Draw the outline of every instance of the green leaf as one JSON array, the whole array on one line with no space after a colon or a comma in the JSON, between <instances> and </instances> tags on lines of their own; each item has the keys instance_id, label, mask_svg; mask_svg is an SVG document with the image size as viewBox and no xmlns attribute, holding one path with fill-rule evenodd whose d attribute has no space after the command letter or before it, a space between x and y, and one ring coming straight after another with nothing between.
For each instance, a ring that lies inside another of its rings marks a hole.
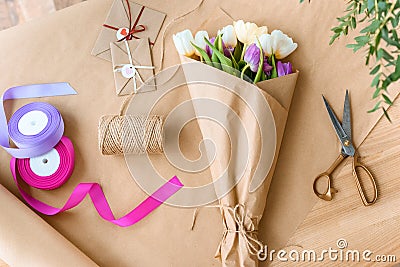
<instances>
[{"instance_id":1,"label":"green leaf","mask_svg":"<svg viewBox=\"0 0 400 267\"><path fill-rule=\"evenodd\" d=\"M262 73L263 73L264 54L261 48L261 45L257 37L257 41L259 46L258 45L260 52L260 59L258 68L256 76L254 79L254 84L260 81Z\"/></svg>"},{"instance_id":2,"label":"green leaf","mask_svg":"<svg viewBox=\"0 0 400 267\"><path fill-rule=\"evenodd\" d=\"M275 56L273 55L271 55L270 60L271 60L271 64L273 68L271 72L271 79L274 78L278 77L276 64L275 60Z\"/></svg>"},{"instance_id":3,"label":"green leaf","mask_svg":"<svg viewBox=\"0 0 400 267\"><path fill-rule=\"evenodd\" d=\"M359 32L362 33L368 33L366 32L374 33L379 27L381 23L381 21L379 20L374 20L370 25L364 28Z\"/></svg>"},{"instance_id":4,"label":"green leaf","mask_svg":"<svg viewBox=\"0 0 400 267\"><path fill-rule=\"evenodd\" d=\"M371 88L372 87L378 86L378 85L380 81L380 73L376 75L371 84Z\"/></svg>"},{"instance_id":5,"label":"green leaf","mask_svg":"<svg viewBox=\"0 0 400 267\"><path fill-rule=\"evenodd\" d=\"M387 111L388 110L382 107L383 112L385 116L390 123L392 123L392 122Z\"/></svg>"},{"instance_id":6,"label":"green leaf","mask_svg":"<svg viewBox=\"0 0 400 267\"><path fill-rule=\"evenodd\" d=\"M373 109L369 110L368 113L370 113L374 112L380 108L380 105L382 101L378 101L375 105Z\"/></svg>"},{"instance_id":7,"label":"green leaf","mask_svg":"<svg viewBox=\"0 0 400 267\"><path fill-rule=\"evenodd\" d=\"M238 41L236 47L235 47L233 55L237 63L238 61L239 63L240 59L242 53L243 45L242 43Z\"/></svg>"},{"instance_id":8,"label":"green leaf","mask_svg":"<svg viewBox=\"0 0 400 267\"><path fill-rule=\"evenodd\" d=\"M400 56L398 56L396 62L396 64L394 72L389 75L387 79L391 81L389 82L394 82L400 79Z\"/></svg>"},{"instance_id":9,"label":"green leaf","mask_svg":"<svg viewBox=\"0 0 400 267\"><path fill-rule=\"evenodd\" d=\"M216 64L213 65L216 67L216 68L221 69L221 67L220 62L216 53L215 52L215 51L219 51L215 46L211 46L209 45L213 52L211 57L211 61ZM214 44L216 44L217 39L215 39ZM206 39L206 37L203 38Z\"/></svg>"},{"instance_id":10,"label":"green leaf","mask_svg":"<svg viewBox=\"0 0 400 267\"><path fill-rule=\"evenodd\" d=\"M369 74L372 75L376 74L379 70L380 69L380 65L375 66L372 70L371 70Z\"/></svg>"},{"instance_id":11,"label":"green leaf","mask_svg":"<svg viewBox=\"0 0 400 267\"><path fill-rule=\"evenodd\" d=\"M381 90L382 89L378 87L378 89L377 87L373 95L373 99L376 99L380 94Z\"/></svg>"},{"instance_id":12,"label":"green leaf","mask_svg":"<svg viewBox=\"0 0 400 267\"><path fill-rule=\"evenodd\" d=\"M222 39L221 35L218 35L215 40L215 43L214 43L219 51L222 53L223 53L223 50Z\"/></svg>"},{"instance_id":13,"label":"green leaf","mask_svg":"<svg viewBox=\"0 0 400 267\"><path fill-rule=\"evenodd\" d=\"M373 9L374 11L375 4L374 0L368 0L367 4L367 8L370 13Z\"/></svg>"},{"instance_id":14,"label":"green leaf","mask_svg":"<svg viewBox=\"0 0 400 267\"><path fill-rule=\"evenodd\" d=\"M201 55L203 59L206 63L207 64L213 66L212 62L211 61L211 60L205 50L204 50L193 43L191 41L192 46L195 47L195 48Z\"/></svg>"},{"instance_id":15,"label":"green leaf","mask_svg":"<svg viewBox=\"0 0 400 267\"><path fill-rule=\"evenodd\" d=\"M394 59L393 56L388 53L385 49L381 48L379 48L377 52L377 60L381 60L379 59L383 58L387 61L393 60Z\"/></svg>"},{"instance_id":16,"label":"green leaf","mask_svg":"<svg viewBox=\"0 0 400 267\"><path fill-rule=\"evenodd\" d=\"M391 21L393 28L396 28L399 23L399 21L398 17L393 17L392 16Z\"/></svg>"},{"instance_id":17,"label":"green leaf","mask_svg":"<svg viewBox=\"0 0 400 267\"><path fill-rule=\"evenodd\" d=\"M379 11L384 11L388 8L387 7L385 2L380 2L379 1L378 6Z\"/></svg>"},{"instance_id":18,"label":"green leaf","mask_svg":"<svg viewBox=\"0 0 400 267\"><path fill-rule=\"evenodd\" d=\"M386 103L390 105L394 104L393 103L390 99L386 94L382 94L382 96L385 102Z\"/></svg>"},{"instance_id":19,"label":"green leaf","mask_svg":"<svg viewBox=\"0 0 400 267\"><path fill-rule=\"evenodd\" d=\"M338 33L342 32L342 28L340 27L335 27L330 30L334 32L334 33Z\"/></svg>"},{"instance_id":20,"label":"green leaf","mask_svg":"<svg viewBox=\"0 0 400 267\"><path fill-rule=\"evenodd\" d=\"M361 45L365 45L366 44L370 41L370 37L368 36L359 36L354 38L357 43Z\"/></svg>"},{"instance_id":21,"label":"green leaf","mask_svg":"<svg viewBox=\"0 0 400 267\"><path fill-rule=\"evenodd\" d=\"M232 61L222 53L213 45L211 43L207 38L204 38L205 41L213 51L213 57L215 54L221 64L222 69L226 72L231 74L235 75L235 74L232 67Z\"/></svg>"},{"instance_id":22,"label":"green leaf","mask_svg":"<svg viewBox=\"0 0 400 267\"><path fill-rule=\"evenodd\" d=\"M356 22L356 18L353 16L351 19L351 25L352 29L355 29L357 24Z\"/></svg>"},{"instance_id":23,"label":"green leaf","mask_svg":"<svg viewBox=\"0 0 400 267\"><path fill-rule=\"evenodd\" d=\"M331 44L339 37L340 33L335 33L331 38L329 44L329 45L333 45Z\"/></svg>"},{"instance_id":24,"label":"green leaf","mask_svg":"<svg viewBox=\"0 0 400 267\"><path fill-rule=\"evenodd\" d=\"M358 44L347 44L346 47L352 49L354 53L355 52L359 50L359 49L363 47L364 46L362 46Z\"/></svg>"},{"instance_id":25,"label":"green leaf","mask_svg":"<svg viewBox=\"0 0 400 267\"><path fill-rule=\"evenodd\" d=\"M239 66L235 58L230 50L229 51L233 65L233 66L235 69L239 70Z\"/></svg>"}]
</instances>

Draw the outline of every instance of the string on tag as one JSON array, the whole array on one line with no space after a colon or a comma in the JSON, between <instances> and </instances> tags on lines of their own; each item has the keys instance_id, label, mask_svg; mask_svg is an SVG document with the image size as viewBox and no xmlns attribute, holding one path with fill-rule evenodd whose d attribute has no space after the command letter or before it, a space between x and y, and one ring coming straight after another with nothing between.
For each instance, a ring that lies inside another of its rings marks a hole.
<instances>
[{"instance_id":1,"label":"string on tag","mask_svg":"<svg viewBox=\"0 0 400 267\"><path fill-rule=\"evenodd\" d=\"M137 82L136 78L139 78L138 79L142 85L145 83L137 69L154 69L154 66L148 66L134 65L134 64L130 48L128 43L126 40L124 41L126 48L127 52L129 61L129 64L120 64L115 66L114 68L114 72L121 72L124 77L129 79L133 79L134 92L136 95L137 91Z\"/></svg>"}]
</instances>

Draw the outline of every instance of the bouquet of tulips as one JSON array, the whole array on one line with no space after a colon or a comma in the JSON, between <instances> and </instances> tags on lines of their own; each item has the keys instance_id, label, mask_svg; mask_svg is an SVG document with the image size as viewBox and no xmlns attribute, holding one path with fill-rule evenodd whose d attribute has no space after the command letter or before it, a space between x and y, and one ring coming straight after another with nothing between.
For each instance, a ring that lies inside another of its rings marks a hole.
<instances>
[{"instance_id":1,"label":"bouquet of tulips","mask_svg":"<svg viewBox=\"0 0 400 267\"><path fill-rule=\"evenodd\" d=\"M182 68L187 81L209 81L198 83L186 83L192 100L201 99L209 99L214 100L209 102L199 101L192 101L196 116L201 118L205 110L214 110L209 103L220 102L230 109L218 108L218 119L228 119L221 123L226 131L220 131L219 126L204 120L197 121L203 137L210 137L221 148L210 167L211 176L214 182L214 189L219 198L219 205L224 227L224 232L216 255L221 261L223 267L239 266L256 267L265 254L265 247L258 237L257 229L264 212L270 184L273 176L296 83L299 72L293 70L291 63L281 61L297 48L297 44L279 29L269 34L265 26L259 27L255 24L240 20L217 31L214 38L210 38L207 31L199 31L193 36L190 30L185 30L172 36L182 64ZM246 140L241 139L240 130L236 115L246 130ZM215 22L212 18L208 21L213 27L229 23L229 19L220 23L221 18ZM249 150L239 150L245 142L249 145ZM224 183L218 183L224 173L228 174ZM262 178L258 186L253 187L253 181ZM238 168L245 168L242 176ZM268 167L265 172L258 172L264 167ZM248 162L245 167L241 167L244 160ZM210 150L210 159L215 154ZM236 116L228 111L233 110ZM245 154L245 158L238 157ZM214 85L223 85L218 88ZM245 98L246 105L242 102Z\"/></svg>"},{"instance_id":2,"label":"bouquet of tulips","mask_svg":"<svg viewBox=\"0 0 400 267\"><path fill-rule=\"evenodd\" d=\"M209 38L208 32L203 30L197 32L194 38L190 30L185 30L173 35L173 40L178 53L184 56L199 60L205 63L237 76L250 78L253 83L257 83L266 80L290 74L294 71L290 62L285 63L280 61L292 53L297 48L297 44L290 37L279 30L273 30L270 35L266 26L259 27L254 23L246 22L240 20L232 23L234 25L228 25L219 30L216 37Z\"/></svg>"}]
</instances>

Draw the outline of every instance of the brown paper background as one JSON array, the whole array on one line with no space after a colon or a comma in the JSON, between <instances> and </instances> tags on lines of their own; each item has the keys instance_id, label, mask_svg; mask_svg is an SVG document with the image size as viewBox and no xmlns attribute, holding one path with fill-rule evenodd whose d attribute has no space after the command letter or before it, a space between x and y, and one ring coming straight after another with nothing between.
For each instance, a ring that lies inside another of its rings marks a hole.
<instances>
[{"instance_id":1,"label":"brown paper background","mask_svg":"<svg viewBox=\"0 0 400 267\"><path fill-rule=\"evenodd\" d=\"M255 0L240 2L206 0L200 9L172 26L166 34L165 51L165 66L180 63L172 41L171 34L186 28L197 29L219 5L236 19L249 20L268 25L270 30L278 28L290 35L299 45L299 49L289 58L301 73L298 80L274 177L271 186L266 209L260 227L260 238L272 248L284 246L287 240L317 200L313 194L311 184L315 175L325 169L337 156L339 146L321 101L321 92L327 97L335 110L341 115L345 88L350 90L353 116L353 135L356 146L360 143L380 117L379 113L369 114L365 112L372 107L369 70L364 65L363 55L344 48L351 38L342 38L332 46L328 46L330 28L336 24L335 19L346 8L343 1L314 1L310 4L299 4L297 0L260 2ZM96 181L101 184L115 214L121 216L144 199L145 195L133 181L128 172L122 157L102 157L98 151L96 138L98 118L103 114L116 114L123 99L116 97L110 63L91 56L90 53L112 2L91 0L28 24L0 32L0 71L3 75L0 81L2 90L17 85L48 82L67 81L78 91L78 95L43 99L56 106L62 114L66 125L66 135L72 139L76 150L76 167L73 177L60 189L50 192L34 192L34 196L55 205L61 205L78 182ZM120 228L101 220L90 202L86 201L73 210L57 216L44 218L68 239L101 266L217 266L221 264L212 257L221 238L222 226L218 210L203 209L197 219L195 231L189 231L193 210L163 206L139 223L129 228ZM169 21L195 7L199 2L174 0L168 1L156 0L152 1L138 0L136 1L168 14L161 33ZM187 153L196 157L199 132L195 124L193 129L184 130L181 141ZM0 173L0 182L17 194L8 166L10 156L1 150ZM5 106L8 114L24 103L28 101L8 101ZM159 37L153 50L155 63L159 60L161 41ZM185 99L189 96L184 91L176 93L178 99Z\"/></svg>"},{"instance_id":2,"label":"brown paper background","mask_svg":"<svg viewBox=\"0 0 400 267\"><path fill-rule=\"evenodd\" d=\"M39 267L50 266L98 266L68 241L58 232L39 217L12 194L7 189L0 185L0 226L0 259L5 260L11 266L37 266ZM60 259L65 259L61 262L60 263Z\"/></svg>"}]
</instances>

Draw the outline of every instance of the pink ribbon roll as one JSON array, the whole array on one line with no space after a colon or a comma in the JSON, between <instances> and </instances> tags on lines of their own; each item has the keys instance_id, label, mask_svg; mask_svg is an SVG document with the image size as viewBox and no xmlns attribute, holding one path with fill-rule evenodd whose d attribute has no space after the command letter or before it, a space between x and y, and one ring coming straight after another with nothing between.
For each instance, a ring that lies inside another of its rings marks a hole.
<instances>
[{"instance_id":1,"label":"pink ribbon roll","mask_svg":"<svg viewBox=\"0 0 400 267\"><path fill-rule=\"evenodd\" d=\"M19 173L22 179L31 185L38 188L49 189L55 188L62 185L71 176L74 166L74 151L72 143L67 137L62 137L60 143L55 146L55 152L50 151L49 153L56 153L50 158L50 154L42 155L39 160L45 159L49 161L42 161L43 164L54 164L54 158L60 157L58 168L50 167L51 175L42 177L33 171L32 166L32 159L23 159L11 158L10 167L13 177L22 196L29 205L40 213L47 215L54 215L73 208L82 202L86 195L89 195L97 211L102 218L119 226L126 227L134 224L142 219L163 203L166 200L184 186L176 176L172 178L141 203L134 209L123 217L116 219L99 184L95 183L82 183L78 184L63 207L57 208L46 204L36 199L23 190L18 182L17 173ZM49 170L38 168L38 172L45 172Z\"/></svg>"},{"instance_id":2,"label":"pink ribbon roll","mask_svg":"<svg viewBox=\"0 0 400 267\"><path fill-rule=\"evenodd\" d=\"M52 190L60 187L69 179L72 174L74 167L74 152L72 143L67 137L63 136L58 144L49 152L43 155L33 158L18 159L16 162L16 169L22 179L29 185L36 188L46 190Z\"/></svg>"}]
</instances>

